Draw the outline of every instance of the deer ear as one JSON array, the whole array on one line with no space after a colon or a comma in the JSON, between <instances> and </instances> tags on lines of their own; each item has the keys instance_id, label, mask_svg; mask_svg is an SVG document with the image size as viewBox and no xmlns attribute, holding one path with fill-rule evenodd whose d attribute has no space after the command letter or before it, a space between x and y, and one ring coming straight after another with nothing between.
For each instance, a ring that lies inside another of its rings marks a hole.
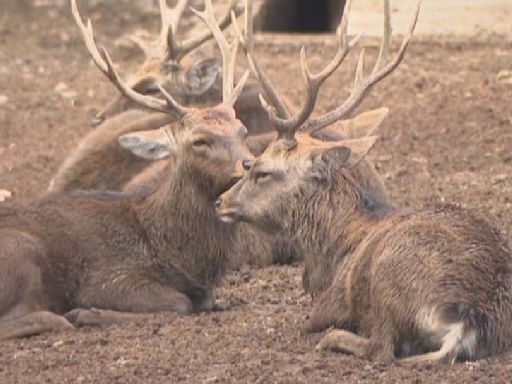
<instances>
[{"instance_id":1,"label":"deer ear","mask_svg":"<svg viewBox=\"0 0 512 384\"><path fill-rule=\"evenodd\" d=\"M329 180L333 171L345 165L351 154L351 149L344 146L334 146L332 147L325 147L320 149L313 154L310 176L319 181L324 181Z\"/></svg>"},{"instance_id":2,"label":"deer ear","mask_svg":"<svg viewBox=\"0 0 512 384\"><path fill-rule=\"evenodd\" d=\"M347 120L341 121L338 126L334 128L341 132L346 139L354 139L361 138L373 135L389 112L389 108L381 108L365 112L364 112L351 119Z\"/></svg>"},{"instance_id":3,"label":"deer ear","mask_svg":"<svg viewBox=\"0 0 512 384\"><path fill-rule=\"evenodd\" d=\"M378 136L370 136L358 139L351 139L334 142L324 142L316 148L312 153L312 172L314 177L324 179L329 178L332 170L342 167L353 167L366 156L370 149L374 146L378 139Z\"/></svg>"},{"instance_id":4,"label":"deer ear","mask_svg":"<svg viewBox=\"0 0 512 384\"><path fill-rule=\"evenodd\" d=\"M346 148L350 150L350 155L345 161L343 166L348 167L353 167L362 160L376 143L378 139L378 136L368 136L361 138L355 139L351 139L340 141L336 143L332 143L333 147L337 147Z\"/></svg>"},{"instance_id":5,"label":"deer ear","mask_svg":"<svg viewBox=\"0 0 512 384\"><path fill-rule=\"evenodd\" d=\"M119 144L124 148L130 151L135 155L144 159L151 160L159 160L168 157L172 154L172 150L168 136L165 133L162 129L158 129L154 130L142 131L127 134L120 136L118 139Z\"/></svg>"},{"instance_id":6,"label":"deer ear","mask_svg":"<svg viewBox=\"0 0 512 384\"><path fill-rule=\"evenodd\" d=\"M187 89L191 94L200 95L210 90L215 84L223 69L217 59L205 59L196 63L187 71L186 78Z\"/></svg>"}]
</instances>

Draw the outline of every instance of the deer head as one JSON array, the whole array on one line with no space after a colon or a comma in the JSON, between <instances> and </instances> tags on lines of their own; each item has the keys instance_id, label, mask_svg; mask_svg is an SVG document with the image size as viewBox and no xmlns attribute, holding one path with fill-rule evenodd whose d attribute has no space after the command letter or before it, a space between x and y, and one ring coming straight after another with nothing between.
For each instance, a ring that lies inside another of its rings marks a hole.
<instances>
[{"instance_id":1,"label":"deer head","mask_svg":"<svg viewBox=\"0 0 512 384\"><path fill-rule=\"evenodd\" d=\"M140 93L121 79L107 51L103 48L98 48L95 43L90 22L87 27L80 23L85 43L96 64L125 97L143 107L172 115L177 121L158 130L141 131L124 135L119 138L119 143L139 157L154 160L170 157L174 158L177 164L183 164L190 170L192 177L197 176L196 181L204 180L213 194L219 194L230 185L232 178L240 175L241 166L236 167L242 160L251 158L252 156L245 144L246 128L235 116L233 106L241 92L250 72L245 73L241 80L235 85L234 81L235 61L239 43L236 38L231 44L226 39L221 30L222 25L217 24L214 14L211 0L205 0L205 11L193 10L206 24L220 47L223 65L222 103L213 107L200 109L184 107L160 84L155 84L164 99Z\"/></svg>"},{"instance_id":2,"label":"deer head","mask_svg":"<svg viewBox=\"0 0 512 384\"><path fill-rule=\"evenodd\" d=\"M137 36L129 36L128 39L141 49L145 57L143 64L130 76L127 85L135 91L144 95L161 96L160 87L164 89L175 97L178 101L189 104L199 103L206 99L211 102L216 103L221 101L220 95L222 84L220 74L222 70L220 62L213 58L207 58L192 62L184 60L185 56L198 47L212 38L212 32L207 29L187 39L180 41L177 36L184 12L190 0L179 0L174 7L169 7L166 0L159 0L161 24L160 32L157 38L151 41L147 41ZM107 118L138 105L121 93L92 119L92 125L97 126ZM93 36L92 26L89 19L87 26L83 22L77 7L76 0L71 0L71 7L73 16L79 28L88 48L95 43L87 40ZM230 25L232 11L238 11L237 0L230 0L228 7L219 24L221 30ZM94 63L103 71L105 68L99 59L93 56Z\"/></svg>"},{"instance_id":3,"label":"deer head","mask_svg":"<svg viewBox=\"0 0 512 384\"><path fill-rule=\"evenodd\" d=\"M306 98L300 110L291 116L256 61L251 48L251 26L247 24L245 36L238 30L241 39L245 47L253 71L260 80L269 102L262 98L262 103L267 110L278 132L277 138L254 163L245 162L246 174L238 183L220 197L216 204L219 217L226 222L241 220L253 222L268 230L272 230L284 223L282 219L291 210L300 208L305 194L331 186L333 173L345 167L352 167L364 157L377 140L376 136L367 136L359 138L325 142L313 137L316 132L344 118L358 106L373 86L392 72L402 60L411 39L417 20L419 9L419 4L398 53L388 60L391 40L391 33L389 1L384 0L384 35L377 61L370 75L365 77L363 73L364 50L360 54L357 66L354 85L350 95L340 106L324 115L314 118L309 118L315 106L321 85L339 66L348 52L354 46L357 37L349 43L347 36L348 17L351 1L346 2L344 14L337 32L339 40L338 49L333 59L321 72L314 74L308 69L304 47L301 51L301 66L306 85ZM246 14L246 22L250 24L251 16Z\"/></svg>"}]
</instances>

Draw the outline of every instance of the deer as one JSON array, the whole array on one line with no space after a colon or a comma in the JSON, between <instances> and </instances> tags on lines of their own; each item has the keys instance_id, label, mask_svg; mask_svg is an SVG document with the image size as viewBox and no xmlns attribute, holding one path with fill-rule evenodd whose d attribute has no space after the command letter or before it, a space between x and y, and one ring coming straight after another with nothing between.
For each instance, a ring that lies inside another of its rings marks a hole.
<instances>
[{"instance_id":1,"label":"deer","mask_svg":"<svg viewBox=\"0 0 512 384\"><path fill-rule=\"evenodd\" d=\"M180 104L188 106L214 106L222 100L222 69L217 59L203 57L196 62L189 58L205 43L213 36L208 28L186 39L178 40L178 34L185 10L190 0L179 0L174 7L169 7L165 0L159 0L161 24L159 36L153 41L146 41L134 36L129 37L144 53L145 61L130 77L128 85L138 93L162 97L158 87L165 88ZM174 117L170 115L148 110L121 93L93 119L94 130L88 132L78 145L62 163L50 182L48 190L52 192L82 189L111 190L119 190L138 173L151 165L149 161L139 158L124 150L117 144L117 139L120 135L145 129L157 129L174 121ZM238 118L242 120L248 129L256 133L270 129L267 115L262 109L258 101L259 87L255 84L248 83L234 106ZM84 25L80 17L76 0L71 2L71 11L82 37L90 32L91 24ZM231 12L239 13L236 0L230 0L227 9L219 23L221 30L230 26ZM105 66L93 57L93 62L104 72Z\"/></svg>"},{"instance_id":2,"label":"deer","mask_svg":"<svg viewBox=\"0 0 512 384\"><path fill-rule=\"evenodd\" d=\"M506 351L512 343L512 257L510 249L498 231L490 222L474 212L455 205L445 204L419 210L402 210L390 204L376 204L348 171L364 158L378 140L377 136L328 142L321 141L308 134L349 114L361 101L375 83L388 75L396 68L412 37L419 13L420 2L396 57L387 63L390 47L390 33L391 27L389 1L384 0L384 35L379 57L370 76L363 73L363 50L358 61L353 90L348 98L332 111L311 119L322 79L332 73L327 70L316 76L310 73L304 59L301 66L307 82L305 101L300 110L289 119L278 118L273 100L262 100L276 126L277 138L256 160L244 164L246 172L242 179L220 197L216 204L219 218L226 223L247 222L263 230L282 233L300 246L305 256L304 278L313 299L313 308L305 330L319 333L333 327L318 343L317 350L334 350L367 359L385 362L397 361L404 364L453 363L458 360L475 360Z\"/></svg>"},{"instance_id":3,"label":"deer","mask_svg":"<svg viewBox=\"0 0 512 384\"><path fill-rule=\"evenodd\" d=\"M81 191L51 193L26 204L8 203L0 207L0 338L22 337L87 324L98 325L109 324L156 312L180 314L215 310L214 288L223 277L234 234L233 228L219 221L215 215L214 203L217 197L231 186L238 177L241 161L253 158L244 141L248 129L236 118L233 106L249 75L248 70L235 85L235 62L238 40L229 43L216 21L211 0L206 0L204 11L194 10L212 32L222 54L223 78L222 102L213 107L195 108L183 106L160 86L163 99L139 93L122 80L106 49L96 47L91 27L85 36L89 49L114 85L127 97L148 109L172 115L176 121L159 129L125 134L118 141L138 156L155 160L169 158L173 164L168 174L161 174L162 182L149 194L135 196L117 192Z\"/></svg>"},{"instance_id":4,"label":"deer","mask_svg":"<svg viewBox=\"0 0 512 384\"><path fill-rule=\"evenodd\" d=\"M248 264L263 267L272 264L287 264L304 259L304 255L294 246L294 242L274 234L268 234L258 228L242 222L238 225L239 233L238 250L235 257L235 266ZM245 52L249 66L253 74L259 81L265 97L273 101L277 116L282 119L290 117L288 102L278 94L269 78L262 69L255 51L253 3L245 0L245 37L236 22L233 25ZM312 135L323 140L331 140L351 139L370 136L375 133L389 112L388 108L377 108L379 109L364 112L352 118L338 121L334 124L325 124ZM364 159L350 170L353 177L367 188L368 194L373 196L376 202L384 204L389 202L387 192L382 180L371 163ZM346 8L347 14L337 31L337 51L329 66L330 70L335 70L360 39L360 35L354 37L349 43L347 35L349 2ZM274 133L264 133L256 136L248 137L248 144L253 154L258 155L277 137ZM138 177L134 182L139 182Z\"/></svg>"}]
</instances>

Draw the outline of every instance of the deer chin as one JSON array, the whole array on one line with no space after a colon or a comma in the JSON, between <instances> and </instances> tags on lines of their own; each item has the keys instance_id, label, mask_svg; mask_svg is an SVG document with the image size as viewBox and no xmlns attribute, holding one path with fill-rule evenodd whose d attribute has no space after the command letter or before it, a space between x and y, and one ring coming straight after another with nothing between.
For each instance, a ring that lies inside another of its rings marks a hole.
<instances>
[{"instance_id":1,"label":"deer chin","mask_svg":"<svg viewBox=\"0 0 512 384\"><path fill-rule=\"evenodd\" d=\"M236 218L239 218L238 217L237 213L233 210L234 211L225 211L218 213L218 216L220 220L224 223L228 224L232 224L239 220Z\"/></svg>"},{"instance_id":2,"label":"deer chin","mask_svg":"<svg viewBox=\"0 0 512 384\"><path fill-rule=\"evenodd\" d=\"M217 209L217 215L220 221L227 224L233 224L239 221L240 221L241 218L238 210L234 208L229 208L231 209Z\"/></svg>"}]
</instances>

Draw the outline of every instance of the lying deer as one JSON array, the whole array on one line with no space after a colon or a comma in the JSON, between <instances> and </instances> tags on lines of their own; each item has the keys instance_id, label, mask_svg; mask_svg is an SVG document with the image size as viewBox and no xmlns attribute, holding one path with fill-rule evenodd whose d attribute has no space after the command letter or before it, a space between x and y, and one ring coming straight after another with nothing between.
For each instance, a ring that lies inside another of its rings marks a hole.
<instances>
[{"instance_id":1,"label":"lying deer","mask_svg":"<svg viewBox=\"0 0 512 384\"><path fill-rule=\"evenodd\" d=\"M175 98L180 104L188 106L212 106L222 101L222 69L217 59L209 58L193 61L189 58L198 48L213 36L209 30L202 31L187 39L179 40L177 36L184 12L189 0L179 0L174 8L168 7L165 0L160 0L161 30L155 41L146 42L133 36L132 39L144 52L146 59L140 68L131 75L127 85L139 93L154 96L161 96L159 89L163 88ZM151 113L145 110L122 93L94 118L96 125L102 122L96 129L89 132L80 142L78 146L64 161L50 183L49 190L53 192L80 189L120 190L135 175L149 166L151 162L141 159L122 149L117 143L117 139L120 135L145 129L157 129L174 121L174 117L167 114ZM247 84L234 106L238 118L253 132L261 132L270 128L267 114L263 110L258 100L259 88L256 84ZM72 15L80 28L82 35L89 33L91 27L83 25L79 13L76 0L71 0ZM237 0L230 0L228 7L219 24L221 29L230 25L230 13L237 10ZM103 72L106 68L97 60L93 60Z\"/></svg>"},{"instance_id":2,"label":"lying deer","mask_svg":"<svg viewBox=\"0 0 512 384\"><path fill-rule=\"evenodd\" d=\"M259 266L294 261L303 259L303 254L294 246L294 242L274 234L267 234L259 229L241 222L239 226L239 240L236 244L239 248L235 257L239 264L255 264ZM376 110L365 112L351 119L340 121L333 120L322 125L313 135L324 140L331 140L352 139L370 136L375 133L388 112L387 108L381 108ZM258 79L265 95L274 105L278 118L283 119L290 118L289 108L283 98L279 96L269 78L263 71L254 50L254 34L253 27L252 2L245 1L245 37L235 23L233 24L242 43L247 56L248 61L253 73ZM387 193L381 179L370 162L364 159L350 170L352 177L365 187L368 192L376 202L383 204L388 203ZM334 58L325 71L334 71L357 43L359 36L348 42L347 33L348 13L341 24L337 34L338 38L338 47ZM253 154L260 154L275 137L274 133L258 135L266 138L249 137L248 140ZM316 77L315 82L323 82L326 78L321 75ZM347 11L351 5L347 4Z\"/></svg>"},{"instance_id":3,"label":"lying deer","mask_svg":"<svg viewBox=\"0 0 512 384\"><path fill-rule=\"evenodd\" d=\"M332 326L342 329L330 331L319 343L319 349L334 349L366 358L390 361L397 355L405 362L453 362L457 359L477 359L510 349L512 339L512 259L510 250L494 227L472 213L459 207L446 205L421 211L401 211L390 205L376 204L350 174L349 169L362 160L376 141L376 137L330 142L322 142L304 133L296 133L299 128L313 132L326 124L342 118L354 108L368 92L370 86L396 68L397 59L383 66L389 47L389 1L385 1L385 33L380 56L370 77L363 77L362 54L357 69L354 90L346 101L334 111L316 118L309 117L315 105L320 84L302 62L308 83L306 101L301 110L290 119L279 119L268 106L279 136L250 167L244 177L217 201L218 215L224 222L247 221L267 231L280 231L299 243L306 257L305 277L314 299L314 307L308 326L310 331L321 331ZM403 56L417 20L417 11L397 57ZM328 75L333 71L325 71L320 76Z\"/></svg>"},{"instance_id":4,"label":"lying deer","mask_svg":"<svg viewBox=\"0 0 512 384\"><path fill-rule=\"evenodd\" d=\"M139 156L149 159L172 158L173 166L169 174L161 174L162 182L153 192L145 196L132 197L118 193L87 192L55 193L26 205L7 204L0 206L0 338L17 337L71 327L70 320L76 324L109 322L128 317L132 313L165 312L189 313L213 308L213 289L223 275L231 246L234 230L216 218L213 204L218 195L233 185L232 175L239 161L252 158L244 142L247 130L235 116L233 106L248 76L248 71L235 87L234 81L235 57L238 43L229 44L215 20L211 0L207 0L205 12L196 12L211 30L222 52L224 70L222 103L213 107L199 109L185 108L161 87L165 100L137 93L120 78L107 52L96 49L91 27L86 35L86 42L107 75L121 92L146 108L173 115L177 121L158 130L128 134L120 139L121 144Z\"/></svg>"}]
</instances>

